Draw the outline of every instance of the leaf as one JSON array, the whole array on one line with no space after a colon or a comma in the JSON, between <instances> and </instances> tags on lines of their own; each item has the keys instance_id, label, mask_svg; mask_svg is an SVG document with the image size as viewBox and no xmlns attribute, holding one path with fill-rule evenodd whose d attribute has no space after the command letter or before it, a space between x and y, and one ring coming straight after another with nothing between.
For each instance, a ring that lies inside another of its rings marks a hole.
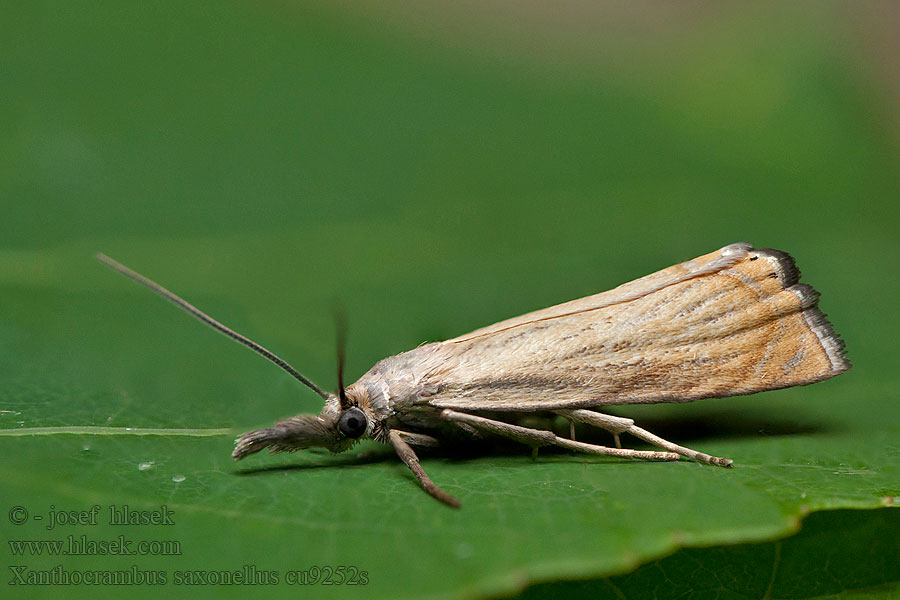
<instances>
[{"instance_id":1,"label":"leaf","mask_svg":"<svg viewBox=\"0 0 900 600\"><path fill-rule=\"evenodd\" d=\"M445 46L333 8L223 2L210 7L173 2L133 5L100 2L45 10L23 3L0 22L0 47L9 111L2 111L0 258L0 444L6 565L37 573L133 570L166 575L166 586L129 586L131 596L185 591L214 597L271 591L317 597L463 598L515 593L531 583L621 575L688 547L717 546L723 555L695 555L706 571L731 560L728 545L769 542L796 533L807 515L823 510L884 507L900 499L900 403L896 362L898 272L897 155L836 31L847 19L837 8L695 25L690 40L650 47L631 35L601 36L618 54L589 52L594 62L511 66L491 54ZM428 498L389 450L368 443L338 457L311 453L230 460L234 435L296 413L318 411L318 398L276 368L190 319L92 259L99 250L146 274L281 355L326 389L335 386L333 305L340 298L349 314L348 381L383 357L517 314L599 291L742 239L792 252L848 346L854 369L831 382L748 397L628 409L640 425L675 442L736 460L731 471L688 463L646 464L543 451L535 462L525 450L422 457L429 476L464 502L455 512ZM150 543L148 555L17 555L9 542L81 540ZM173 525L110 525L109 515L126 507L139 511L173 511ZM341 565L355 571L358 585L311 583ZM65 587L67 597L113 595L123 588L84 584ZM52 513L80 522L97 505L97 522L53 525ZM50 588L12 585L7 590L25 597ZM240 576L260 584L225 585Z\"/></svg>"},{"instance_id":2,"label":"leaf","mask_svg":"<svg viewBox=\"0 0 900 600\"><path fill-rule=\"evenodd\" d=\"M311 453L255 457L236 465L229 459L234 434L292 413L297 385L271 365L174 311L162 301L88 262L79 268L86 278L111 277L104 293L8 292L8 315L4 336L19 350L4 363L23 365L25 374L6 378L3 413L9 428L0 437L6 456L15 457L0 467L8 504L25 507L32 515L49 515L49 510L86 511L96 504L105 516L111 507L174 511L175 525L125 528L101 520L95 525L44 529L47 518L11 529L10 539L58 540L85 535L92 539L176 540L182 549L179 556L27 558L29 570L96 566L162 571L174 582L178 571L235 572L247 565L288 578L288 572L347 565L367 574L366 593L378 597L464 596L512 590L526 582L623 572L684 546L729 544L780 537L795 532L807 512L842 507L877 508L900 497L897 436L887 415L898 405L882 404L883 430L866 426L870 418L835 410L847 385L842 381L748 398L634 411L638 421L666 437L738 461L734 470L717 469L686 462L663 464L629 462L551 452L532 462L527 452L464 458L431 457L423 462L431 477L463 501L463 510L452 511L425 496L392 453L370 444L336 457ZM357 595L355 586L303 588L312 595ZM249 308L265 329L275 331L261 306ZM157 428L160 435L129 434L125 427ZM79 431L45 429L22 435L28 428L76 427ZM270 387L275 400L255 399Z\"/></svg>"},{"instance_id":3,"label":"leaf","mask_svg":"<svg viewBox=\"0 0 900 600\"><path fill-rule=\"evenodd\" d=\"M862 512L835 511L817 513L806 519L800 534L782 541L711 548L683 549L668 557L642 566L632 573L590 582L545 584L530 588L519 597L523 600L558 597L603 599L646 598L697 598L708 597L741 599L762 598L893 598L900 589L900 536L884 534L900 531L900 515L895 511Z\"/></svg>"}]
</instances>

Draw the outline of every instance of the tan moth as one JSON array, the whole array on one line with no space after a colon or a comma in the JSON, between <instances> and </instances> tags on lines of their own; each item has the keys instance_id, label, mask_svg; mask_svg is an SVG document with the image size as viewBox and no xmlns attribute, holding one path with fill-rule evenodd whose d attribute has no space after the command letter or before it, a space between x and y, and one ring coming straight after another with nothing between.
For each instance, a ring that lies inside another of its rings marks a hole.
<instances>
[{"instance_id":1,"label":"tan moth","mask_svg":"<svg viewBox=\"0 0 900 600\"><path fill-rule=\"evenodd\" d=\"M685 401L747 394L822 381L850 369L840 339L817 306L818 292L799 281L799 272L788 253L737 243L600 293L496 323L457 338L431 343L380 361L352 385L343 386L343 357L340 349L337 394L326 392L273 353L220 323L162 287L100 253L97 258L178 305L207 324L266 357L320 395L326 401L320 415L299 415L239 436L233 454L235 461L266 448L272 453L323 447L335 453L345 451L363 438L391 444L427 493L454 508L460 503L433 483L421 467L412 446L434 446L468 437L503 436L535 448L552 445L587 453L627 458L670 461L682 456L704 463L727 467L733 462L671 443L635 425L633 420L598 412L604 406ZM580 442L519 424L523 417L546 412L612 432L616 448ZM662 452L622 449L619 434L627 433L661 448Z\"/></svg>"}]
</instances>

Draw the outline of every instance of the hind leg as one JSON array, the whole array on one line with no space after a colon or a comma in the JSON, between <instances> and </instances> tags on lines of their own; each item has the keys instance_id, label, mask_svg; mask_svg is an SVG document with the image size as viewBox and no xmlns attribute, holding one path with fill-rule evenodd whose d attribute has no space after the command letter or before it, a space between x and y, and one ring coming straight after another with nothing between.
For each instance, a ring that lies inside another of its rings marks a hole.
<instances>
[{"instance_id":1,"label":"hind leg","mask_svg":"<svg viewBox=\"0 0 900 600\"><path fill-rule=\"evenodd\" d=\"M716 457L687 448L670 442L634 425L633 420L625 418L612 416L586 409L567 409L553 411L571 421L576 421L601 428L613 433L617 441L619 433L628 433L651 444L698 462L723 467L732 467L732 460Z\"/></svg>"},{"instance_id":2,"label":"hind leg","mask_svg":"<svg viewBox=\"0 0 900 600\"><path fill-rule=\"evenodd\" d=\"M524 444L531 446L536 449L542 446L553 445L591 454L613 456L624 458L667 461L673 461L678 459L678 454L670 452L646 451L641 451L629 449L613 448L585 443L560 437L549 431L532 429L478 416L446 409L441 412L441 418L460 424L469 426L478 430L503 436Z\"/></svg>"}]
</instances>

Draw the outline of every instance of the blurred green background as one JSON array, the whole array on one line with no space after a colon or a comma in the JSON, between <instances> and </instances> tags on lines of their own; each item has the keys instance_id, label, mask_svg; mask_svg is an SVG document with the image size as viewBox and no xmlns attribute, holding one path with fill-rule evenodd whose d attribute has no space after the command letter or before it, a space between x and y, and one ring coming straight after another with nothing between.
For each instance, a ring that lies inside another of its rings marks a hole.
<instances>
[{"instance_id":1,"label":"blurred green background","mask_svg":"<svg viewBox=\"0 0 900 600\"><path fill-rule=\"evenodd\" d=\"M900 496L899 397L896 352L900 208L900 16L892 2L743 3L439 2L164 2L5 2L0 23L0 435L3 508L88 507L94 503L177 507L183 569L238 569L244 564L359 564L373 580L368 589L305 587L302 593L449 598L516 593L531 582L618 574L687 546L761 542L790 534L809 510L879 507ZM751 466L722 473L680 463L663 472L552 453L534 465L523 455L425 462L433 477L466 502L459 514L431 504L389 454L366 445L371 455L259 457L237 467L229 462L231 436L12 435L37 427L85 426L250 430L299 411L318 411L318 398L249 352L210 333L92 260L100 250L157 280L284 357L325 388L334 386L334 305L344 304L350 320L348 371L355 378L380 358L530 310L593 293L739 240L791 251L847 345L855 370L827 384L746 398L647 408L629 414L657 423L682 422L675 439ZM823 455L822 478L785 469L798 451ZM2 521L3 540L53 535ZM900 582L896 560L878 578L841 590ZM679 511L660 517L675 490L687 490ZM83 558L73 568L119 564L119 557ZM122 532L88 527L71 530L103 538ZM47 569L60 562L43 556L20 563ZM193 592L218 595L242 590L202 585ZM172 558L137 561L174 570ZM77 586L66 592L88 595L99 591Z\"/></svg>"}]
</instances>

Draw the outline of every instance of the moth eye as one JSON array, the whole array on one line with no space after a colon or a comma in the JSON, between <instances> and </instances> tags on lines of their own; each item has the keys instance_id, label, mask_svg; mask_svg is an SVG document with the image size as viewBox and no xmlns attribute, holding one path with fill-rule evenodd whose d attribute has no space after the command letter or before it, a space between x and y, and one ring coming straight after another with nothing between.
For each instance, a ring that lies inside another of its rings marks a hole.
<instances>
[{"instance_id":1,"label":"moth eye","mask_svg":"<svg viewBox=\"0 0 900 600\"><path fill-rule=\"evenodd\" d=\"M338 425L339 430L342 435L348 438L354 439L358 438L366 431L367 425L367 419L365 414L359 407L354 407L343 413L340 418Z\"/></svg>"}]
</instances>

